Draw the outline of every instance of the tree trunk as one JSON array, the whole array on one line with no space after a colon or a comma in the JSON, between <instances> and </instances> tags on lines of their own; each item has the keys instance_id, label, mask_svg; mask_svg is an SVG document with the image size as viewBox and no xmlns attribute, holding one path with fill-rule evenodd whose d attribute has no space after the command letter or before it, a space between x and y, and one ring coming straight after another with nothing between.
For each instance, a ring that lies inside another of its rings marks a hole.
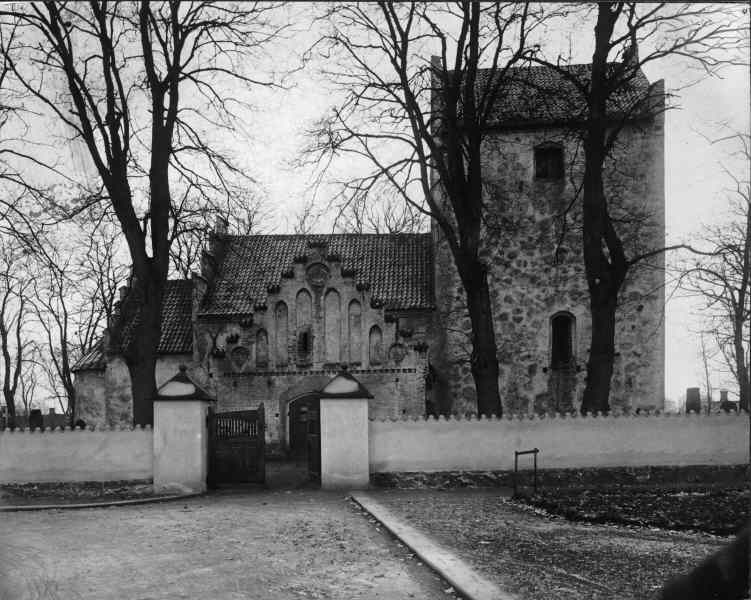
<instances>
[{"instance_id":1,"label":"tree trunk","mask_svg":"<svg viewBox=\"0 0 751 600\"><path fill-rule=\"evenodd\" d=\"M134 289L136 308L139 315L138 324L124 353L130 375L133 400L133 417L135 425L153 425L153 403L157 390L155 379L155 373L161 329L161 310L164 287L164 278L159 276L156 269L149 268L149 277L144 281L138 278L134 282Z\"/></svg>"},{"instance_id":2,"label":"tree trunk","mask_svg":"<svg viewBox=\"0 0 751 600\"><path fill-rule=\"evenodd\" d=\"M457 261L467 296L467 301L472 331L472 342L471 369L476 389L477 397L478 415L489 415L503 416L498 383L499 373L496 342L486 267L476 259L468 267L463 269L461 264Z\"/></svg>"},{"instance_id":3,"label":"tree trunk","mask_svg":"<svg viewBox=\"0 0 751 600\"><path fill-rule=\"evenodd\" d=\"M734 346L736 370L739 386L739 405L742 410L749 411L749 406L751 399L751 382L749 378L749 365L746 364L745 355L745 350L743 336L743 322L736 323L734 331Z\"/></svg>"},{"instance_id":4,"label":"tree trunk","mask_svg":"<svg viewBox=\"0 0 751 600\"><path fill-rule=\"evenodd\" d=\"M615 315L619 291L625 279L628 267L622 243L610 218L603 182L603 168L606 156L606 108L608 96L607 60L612 32L621 9L614 10L610 3L599 3L595 33L595 48L592 60L592 73L588 102L589 110L584 139L585 165L583 179L582 221L583 227L582 246L589 293L592 324L591 343L587 368L587 378L581 410L585 413L591 411L607 412L609 408L609 395L613 369L615 338Z\"/></svg>"},{"instance_id":5,"label":"tree trunk","mask_svg":"<svg viewBox=\"0 0 751 600\"><path fill-rule=\"evenodd\" d=\"M604 412L609 411L609 396L614 363L615 341L616 300L613 294L602 293L596 295L592 294L590 301L590 312L592 320L592 324L589 356L587 366L587 377L581 409L584 414L595 411Z\"/></svg>"},{"instance_id":6,"label":"tree trunk","mask_svg":"<svg viewBox=\"0 0 751 600\"><path fill-rule=\"evenodd\" d=\"M7 391L4 391L4 396L6 407L7 412L6 427L11 428L11 429L15 427L16 419L16 412L14 400L14 396Z\"/></svg>"}]
</instances>

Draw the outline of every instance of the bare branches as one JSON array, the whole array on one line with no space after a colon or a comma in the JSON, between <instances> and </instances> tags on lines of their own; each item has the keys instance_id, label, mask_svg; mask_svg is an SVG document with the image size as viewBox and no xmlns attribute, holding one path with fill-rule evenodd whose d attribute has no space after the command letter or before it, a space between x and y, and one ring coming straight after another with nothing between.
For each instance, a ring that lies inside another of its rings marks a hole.
<instances>
[{"instance_id":1,"label":"bare branches","mask_svg":"<svg viewBox=\"0 0 751 600\"><path fill-rule=\"evenodd\" d=\"M381 3L376 4L340 5L327 9L320 19L329 29L315 47L326 59L324 73L342 95L342 101L313 129L306 157L320 167L319 177L332 174L333 158L348 158L349 172L340 178L335 172L331 178L338 191L333 200L339 221L357 230L414 226L431 218L452 254L465 292L473 333L472 370L478 394L479 412L500 414L497 353L487 282L488 266L481 257L486 208L481 148L511 71L526 64L537 49L527 43L528 35L547 18L546 10L523 3ZM392 211L399 204L403 210Z\"/></svg>"},{"instance_id":2,"label":"bare branches","mask_svg":"<svg viewBox=\"0 0 751 600\"><path fill-rule=\"evenodd\" d=\"M19 386L24 365L30 351L31 340L28 336L28 325L30 317L29 293L32 281L21 264L27 261L27 255L18 246L11 244L6 237L0 244L0 354L2 369L2 395L8 411L9 425L14 425L16 403L19 399Z\"/></svg>"},{"instance_id":3,"label":"bare branches","mask_svg":"<svg viewBox=\"0 0 751 600\"><path fill-rule=\"evenodd\" d=\"M362 212L362 204L371 200L376 206L385 189L398 196L413 209L439 221L451 243L458 244L458 236L453 227L455 204L444 207L435 202L429 168L433 166L442 182L460 174L450 172L446 148L435 134L440 126L436 100L445 110L442 115L444 129L455 127L483 130L507 70L523 62L530 51L524 44L525 37L539 21L539 15L531 15L527 5L501 4L472 10L469 4L447 5L381 3L378 7L365 5L331 8L323 17L332 27L316 48L332 57L323 71L345 92L345 99L313 132L313 142L307 149L307 156L324 170L329 167L333 156L352 155L354 171L368 171L360 176L338 179L340 212ZM471 144L467 136L455 136L456 143L455 158L465 160ZM479 66L483 61L491 65L482 72L488 85L474 86ZM469 47L470 36L481 40L474 51ZM440 47L442 55L429 58Z\"/></svg>"},{"instance_id":4,"label":"bare branches","mask_svg":"<svg viewBox=\"0 0 751 600\"><path fill-rule=\"evenodd\" d=\"M236 136L237 106L246 106L247 88L252 85L275 85L252 71L252 62L286 27L274 24L274 3L177 2L173 1L128 3L105 2L73 3L50 0L42 3L2 5L0 12L3 65L2 88L19 101L5 113L17 116L23 105L65 126L65 137L83 145L100 185L80 180L81 192L100 189L118 222L129 251L133 269L133 293L125 300L141 315L134 336L139 341L124 352L134 388L136 421L151 422L150 400L155 393L154 368L160 332L161 303L170 262L170 244L184 231L178 220L184 216L174 198L187 194L202 201L204 211L229 200L240 184L249 187L253 183L220 141L223 135ZM28 155L43 163L47 158L10 145L16 159ZM82 210L80 203L69 212L75 214ZM92 193L73 196L91 198Z\"/></svg>"},{"instance_id":5,"label":"bare branches","mask_svg":"<svg viewBox=\"0 0 751 600\"><path fill-rule=\"evenodd\" d=\"M182 278L190 278L191 273L198 270L202 252L207 246L217 220L223 220L227 225L228 233L238 235L248 235L260 232L268 215L262 198L254 195L247 190L236 189L230 200L222 204L213 204L211 212L207 211L201 197L191 196L190 187L175 207L171 219L173 226L171 234L170 249L171 270Z\"/></svg>"},{"instance_id":6,"label":"bare branches","mask_svg":"<svg viewBox=\"0 0 751 600\"><path fill-rule=\"evenodd\" d=\"M751 186L747 170L751 156L748 134L734 134L717 139L715 143L732 143L731 155L739 155L746 159L742 162L745 173L741 176L728 172L732 185L729 191L731 208L726 222L720 226L704 227L703 242L710 249L701 253L693 252L693 258L682 265L679 284L684 293L701 298L702 302L702 314L707 331L711 334L737 384L742 408L748 410L751 399L751 369L749 363L751 336Z\"/></svg>"}]
</instances>

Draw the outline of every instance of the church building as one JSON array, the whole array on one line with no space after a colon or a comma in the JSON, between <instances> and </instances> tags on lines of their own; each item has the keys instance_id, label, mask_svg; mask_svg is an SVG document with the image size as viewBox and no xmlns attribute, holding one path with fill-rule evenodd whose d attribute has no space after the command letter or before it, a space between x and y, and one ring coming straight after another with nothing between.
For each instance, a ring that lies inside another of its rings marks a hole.
<instances>
[{"instance_id":1,"label":"church building","mask_svg":"<svg viewBox=\"0 0 751 600\"><path fill-rule=\"evenodd\" d=\"M216 412L264 407L268 451L297 452L305 442L307 420L316 412L316 392L345 365L374 396L369 402L370 418L415 418L438 414L475 414L477 405L469 364L470 328L459 278L449 250L435 222L429 232L402 234L230 235L220 220L203 255L200 271L187 280L169 280L164 299L157 386L175 376L181 363L216 394ZM578 106L559 76L543 66L516 70L517 82L506 93L482 145L487 214L482 255L488 267L500 372L499 383L504 413L567 412L578 409L584 387L590 333L589 300L581 250L581 226L576 202L583 170L583 150L575 129ZM664 380L664 260L659 254L630 274L619 302L611 406L617 408L662 407ZM664 119L660 112L629 117L605 170L605 188L614 216L635 216L623 239L629 251L664 246ZM77 397L76 418L93 425L131 424L132 406L128 371L121 353L106 332L99 345L75 365ZM566 101L553 102L540 90L546 86L562 91ZM649 84L642 74L627 95L644 93ZM654 86L662 103L662 83Z\"/></svg>"}]
</instances>

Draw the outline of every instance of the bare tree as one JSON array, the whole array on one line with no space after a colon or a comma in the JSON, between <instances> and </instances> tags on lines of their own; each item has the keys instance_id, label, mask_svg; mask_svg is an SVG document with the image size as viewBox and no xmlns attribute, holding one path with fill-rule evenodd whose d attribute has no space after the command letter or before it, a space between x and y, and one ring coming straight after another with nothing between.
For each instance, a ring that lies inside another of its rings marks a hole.
<instances>
[{"instance_id":1,"label":"bare tree","mask_svg":"<svg viewBox=\"0 0 751 600\"><path fill-rule=\"evenodd\" d=\"M709 349L706 344L703 332L700 335L700 355L702 362L703 372L706 394L706 411L709 415L711 408L713 391L710 374L710 362L712 358Z\"/></svg>"},{"instance_id":2,"label":"bare tree","mask_svg":"<svg viewBox=\"0 0 751 600\"><path fill-rule=\"evenodd\" d=\"M77 233L71 277L77 282L77 289L82 300L76 312L76 325L72 342L74 353L79 357L89 352L99 340L104 326L113 321L120 288L127 279L129 269L124 260L127 253L124 248L123 235L113 216L106 211L90 209L81 213L74 221Z\"/></svg>"},{"instance_id":3,"label":"bare tree","mask_svg":"<svg viewBox=\"0 0 751 600\"><path fill-rule=\"evenodd\" d=\"M112 320L118 287L128 273L122 261L127 253L121 243L122 235L107 211L95 206L79 212L74 218L55 225L35 222L27 194L1 217L0 223L6 231L9 247L17 248L16 255L24 257L23 261L15 261L13 265L14 276L28 283L25 290L26 307L36 316L30 324L32 333L28 335L33 346L31 355L23 359L31 365L28 372L39 379L34 389L46 388L50 396L58 400L61 407L72 415L75 407L75 390L72 367L79 358L91 351L100 338L104 327Z\"/></svg>"},{"instance_id":4,"label":"bare tree","mask_svg":"<svg viewBox=\"0 0 751 600\"><path fill-rule=\"evenodd\" d=\"M29 358L24 359L21 369L21 376L19 379L19 386L17 402L22 406L23 416L28 419L32 406L38 397L39 381L39 372L38 365L33 357L34 351L33 347Z\"/></svg>"},{"instance_id":5,"label":"bare tree","mask_svg":"<svg viewBox=\"0 0 751 600\"><path fill-rule=\"evenodd\" d=\"M417 211L410 205L397 198L389 198L378 201L358 203L347 205L347 210L342 211L335 221L344 232L361 233L382 233L386 234L407 233L415 233L425 229L427 219L423 213Z\"/></svg>"},{"instance_id":6,"label":"bare tree","mask_svg":"<svg viewBox=\"0 0 751 600\"><path fill-rule=\"evenodd\" d=\"M31 285L31 280L28 273L25 255L22 249L11 239L0 240L0 353L2 357L2 386L3 398L7 408L9 427L15 427L16 403L21 399L19 395L22 375L27 356L31 346L31 341L27 336L27 327L32 313L28 295Z\"/></svg>"},{"instance_id":7,"label":"bare tree","mask_svg":"<svg viewBox=\"0 0 751 600\"><path fill-rule=\"evenodd\" d=\"M485 209L481 147L502 86L509 70L526 62L532 53L526 38L543 17L544 9L533 11L527 4L462 2L442 4L414 2L347 5L332 8L322 17L332 29L319 44L325 55L344 57L326 72L339 85L344 99L328 118L318 124L308 156L326 170L336 155L347 155L351 169L361 169L362 175L334 179L340 188L339 211L366 216L377 198L399 197L413 212L435 222L453 258L465 296L472 331L470 364L477 394L478 413L500 415L499 368L488 278L489 267L481 255Z\"/></svg>"},{"instance_id":8,"label":"bare tree","mask_svg":"<svg viewBox=\"0 0 751 600\"><path fill-rule=\"evenodd\" d=\"M124 234L133 268L133 284L123 307L124 318L135 320L132 335L123 341L114 330L113 343L125 345L124 356L130 372L135 423L149 423L153 421L154 373L161 330L161 305L170 262L171 217L174 213L173 190L187 186L207 201L232 194L232 180L244 176L210 132L234 133L237 106L243 106L242 93L236 88L269 84L250 72L250 64L263 47L280 32L269 20L273 5L264 3L154 2L137 3L92 2L88 4L46 1L42 3L4 5L0 13L4 58L9 74L3 84L35 109L61 120L85 147L109 203ZM60 94L54 84L65 81L65 94Z\"/></svg>"},{"instance_id":9,"label":"bare tree","mask_svg":"<svg viewBox=\"0 0 751 600\"><path fill-rule=\"evenodd\" d=\"M587 379L581 411L607 411L615 353L615 323L619 296L629 271L637 265L663 253L667 249L660 247L629 255L623 239L624 232L613 217L612 205L605 189L603 173L607 162L625 126L636 117L644 118L657 115L665 110L664 98L657 96L657 81L641 89L638 83L642 66L669 56L680 56L693 61L708 74L713 74L726 64L742 64L748 52L748 17L725 6L691 4L644 4L632 2L603 2L583 10L597 10L591 70L570 69L561 56L553 61L535 57L535 61L554 69L582 100L585 108L578 131L583 139L584 167L581 198L582 212L582 243L592 322L590 351L587 367ZM653 49L645 54L639 52L649 44ZM619 95L626 98L627 102L618 102Z\"/></svg>"},{"instance_id":10,"label":"bare tree","mask_svg":"<svg viewBox=\"0 0 751 600\"><path fill-rule=\"evenodd\" d=\"M748 172L748 165L751 160L751 139L748 134L734 134L717 141L734 142L740 147L738 152L745 173L739 177L726 168L726 172L733 182L731 191L729 219L724 223L704 228L703 249L699 252L694 252L695 257L691 263L685 265L680 281L681 288L688 293L701 298L703 302L702 310L707 332L713 337L725 363L738 387L740 406L748 411L751 398L751 370L749 364L749 354L751 350L751 183Z\"/></svg>"},{"instance_id":11,"label":"bare tree","mask_svg":"<svg viewBox=\"0 0 751 600\"><path fill-rule=\"evenodd\" d=\"M320 217L320 213L315 210L315 204L312 199L305 202L302 208L288 220L288 224L294 234L305 235L312 233L314 228Z\"/></svg>"},{"instance_id":12,"label":"bare tree","mask_svg":"<svg viewBox=\"0 0 751 600\"><path fill-rule=\"evenodd\" d=\"M259 232L267 215L262 197L244 190L238 190L220 206L216 204L211 212L205 211L205 203L190 195L190 187L175 207L172 219L172 225L170 249L172 270L184 278L189 278L192 272L198 269L202 251L206 247L218 218L227 224L228 231L241 236Z\"/></svg>"}]
</instances>

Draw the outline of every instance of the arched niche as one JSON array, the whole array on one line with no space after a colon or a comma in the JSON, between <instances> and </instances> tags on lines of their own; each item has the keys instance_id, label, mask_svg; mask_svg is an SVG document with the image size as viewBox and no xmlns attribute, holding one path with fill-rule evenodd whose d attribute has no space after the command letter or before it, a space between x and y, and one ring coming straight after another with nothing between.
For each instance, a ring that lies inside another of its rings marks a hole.
<instances>
[{"instance_id":1,"label":"arched niche","mask_svg":"<svg viewBox=\"0 0 751 600\"><path fill-rule=\"evenodd\" d=\"M310 292L306 289L302 289L297 293L296 300L296 350L298 363L309 363L312 359L313 342L312 325L312 298Z\"/></svg>"},{"instance_id":2,"label":"arched niche","mask_svg":"<svg viewBox=\"0 0 751 600\"><path fill-rule=\"evenodd\" d=\"M576 320L573 314L567 311L561 311L554 314L550 319L550 363L551 369L556 370L570 368L574 366L576 361L574 344Z\"/></svg>"},{"instance_id":3,"label":"arched niche","mask_svg":"<svg viewBox=\"0 0 751 600\"><path fill-rule=\"evenodd\" d=\"M340 348L341 344L341 305L339 292L331 288L326 294L324 298L324 332L325 354L325 362L330 363L336 363L340 362L341 358Z\"/></svg>"},{"instance_id":4,"label":"arched niche","mask_svg":"<svg viewBox=\"0 0 751 600\"><path fill-rule=\"evenodd\" d=\"M267 332L263 329L259 329L256 335L256 346L255 350L256 354L256 369L264 369L268 367L269 358L268 343L268 337Z\"/></svg>"},{"instance_id":5,"label":"arched niche","mask_svg":"<svg viewBox=\"0 0 751 600\"><path fill-rule=\"evenodd\" d=\"M276 304L275 311L275 358L277 366L286 366L288 362L288 310L286 302L280 301Z\"/></svg>"},{"instance_id":6,"label":"arched niche","mask_svg":"<svg viewBox=\"0 0 751 600\"><path fill-rule=\"evenodd\" d=\"M360 302L356 300L352 300L349 304L348 309L348 362L358 364L362 362L362 310Z\"/></svg>"},{"instance_id":7,"label":"arched niche","mask_svg":"<svg viewBox=\"0 0 751 600\"><path fill-rule=\"evenodd\" d=\"M370 329L369 336L369 363L372 365L378 365L382 363L384 359L383 354L382 332L379 326L375 325Z\"/></svg>"}]
</instances>

